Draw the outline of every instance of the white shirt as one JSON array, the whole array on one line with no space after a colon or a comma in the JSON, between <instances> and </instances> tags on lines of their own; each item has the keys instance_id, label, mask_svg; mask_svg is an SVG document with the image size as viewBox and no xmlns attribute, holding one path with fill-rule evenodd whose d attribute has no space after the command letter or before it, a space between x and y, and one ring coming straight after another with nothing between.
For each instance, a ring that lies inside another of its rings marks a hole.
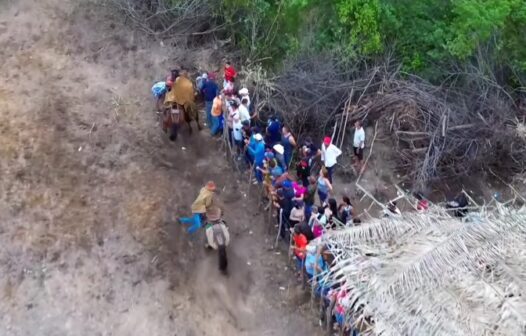
<instances>
[{"instance_id":1,"label":"white shirt","mask_svg":"<svg viewBox=\"0 0 526 336\"><path fill-rule=\"evenodd\" d=\"M365 138L365 133L363 127L358 128L360 129L355 129L353 143L353 147L358 148L364 148Z\"/></svg>"},{"instance_id":2,"label":"white shirt","mask_svg":"<svg viewBox=\"0 0 526 336\"><path fill-rule=\"evenodd\" d=\"M241 122L248 121L250 121L250 114L248 110L245 106L241 104L238 109L239 113L239 115Z\"/></svg>"},{"instance_id":3,"label":"white shirt","mask_svg":"<svg viewBox=\"0 0 526 336\"><path fill-rule=\"evenodd\" d=\"M232 118L233 134L234 139L240 142L243 138L242 133L242 124L240 119L239 110L240 109L235 109L237 110L232 110L230 113L230 117Z\"/></svg>"},{"instance_id":4,"label":"white shirt","mask_svg":"<svg viewBox=\"0 0 526 336\"><path fill-rule=\"evenodd\" d=\"M323 143L321 149L322 153L322 157L321 158L324 163L325 167L329 168L333 166L337 163L337 157L341 155L342 151L337 147L335 145L331 144L327 147Z\"/></svg>"}]
</instances>

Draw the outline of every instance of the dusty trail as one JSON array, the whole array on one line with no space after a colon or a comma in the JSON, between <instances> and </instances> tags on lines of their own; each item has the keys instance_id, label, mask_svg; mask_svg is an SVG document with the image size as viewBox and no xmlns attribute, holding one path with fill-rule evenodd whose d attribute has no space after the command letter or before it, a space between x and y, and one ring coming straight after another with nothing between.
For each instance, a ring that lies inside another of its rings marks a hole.
<instances>
[{"instance_id":1,"label":"dusty trail","mask_svg":"<svg viewBox=\"0 0 526 336\"><path fill-rule=\"evenodd\" d=\"M148 91L153 80L175 63L203 68L210 60L209 49L195 50L183 55L147 40L110 21L105 10L88 1L21 1L0 2L0 71L3 77L0 85L0 335L315 335L317 330L293 302L301 300L283 260L267 250L270 243L265 241L266 226L263 218L243 194L247 188L229 170L218 145L203 132L189 138L183 133L176 146L165 139L156 127ZM233 245L229 252L231 276L227 279L217 272L216 255L205 253L200 239L189 240L175 219L189 210L189 205L199 188L207 179L215 179L221 188L221 196L229 206L227 217L233 233ZM279 286L290 286L290 290L280 291Z\"/></svg>"}]
</instances>

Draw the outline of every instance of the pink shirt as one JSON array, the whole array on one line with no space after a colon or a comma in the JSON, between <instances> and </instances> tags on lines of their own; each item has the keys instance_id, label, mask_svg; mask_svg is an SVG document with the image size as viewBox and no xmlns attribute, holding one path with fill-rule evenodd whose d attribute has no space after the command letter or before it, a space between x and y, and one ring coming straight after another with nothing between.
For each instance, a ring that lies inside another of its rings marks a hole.
<instances>
[{"instance_id":1,"label":"pink shirt","mask_svg":"<svg viewBox=\"0 0 526 336\"><path fill-rule=\"evenodd\" d=\"M304 187L300 185L296 182L293 182L293 188L295 192L295 197L303 197L307 192L307 188Z\"/></svg>"}]
</instances>

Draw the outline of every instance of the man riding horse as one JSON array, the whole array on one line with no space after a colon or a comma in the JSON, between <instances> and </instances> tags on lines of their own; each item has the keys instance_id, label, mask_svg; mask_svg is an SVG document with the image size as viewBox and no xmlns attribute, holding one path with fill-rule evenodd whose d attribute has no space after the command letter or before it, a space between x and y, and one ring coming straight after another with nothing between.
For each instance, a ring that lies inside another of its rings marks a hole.
<instances>
[{"instance_id":1,"label":"man riding horse","mask_svg":"<svg viewBox=\"0 0 526 336\"><path fill-rule=\"evenodd\" d=\"M165 110L164 108L163 130L171 129L170 140L176 140L178 129L182 122L187 122L189 129L191 135L192 129L190 122L194 120L196 121L198 130L201 130L202 128L199 122L198 110L195 101L195 90L192 82L188 77L187 71L183 70L180 74L172 72L170 80L167 80L167 86L171 85L170 90L165 94L164 103ZM173 75L177 76L175 79Z\"/></svg>"}]
</instances>

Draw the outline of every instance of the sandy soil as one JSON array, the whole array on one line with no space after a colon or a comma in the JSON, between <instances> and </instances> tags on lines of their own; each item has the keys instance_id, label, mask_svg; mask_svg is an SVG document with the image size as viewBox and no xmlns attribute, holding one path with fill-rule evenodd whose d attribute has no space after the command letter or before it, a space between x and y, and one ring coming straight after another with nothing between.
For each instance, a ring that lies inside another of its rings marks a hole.
<instances>
[{"instance_id":1,"label":"sandy soil","mask_svg":"<svg viewBox=\"0 0 526 336\"><path fill-rule=\"evenodd\" d=\"M109 16L107 10L88 1L59 0L19 1L0 2L0 113L0 335L318 335L304 298L287 267L286 258L269 250L271 237L267 236L268 226L246 193L248 188L230 169L221 154L219 144L210 139L204 131L189 137L185 134L173 145L156 128L149 91L152 82L177 63L196 68L205 67L211 55L208 49L178 51L128 31ZM201 185L214 178L221 188L221 196L230 208L226 216L234 235L229 253L230 275L227 279L218 273L215 254L206 252L200 239L189 239L176 220L177 216L185 214Z\"/></svg>"}]
</instances>

